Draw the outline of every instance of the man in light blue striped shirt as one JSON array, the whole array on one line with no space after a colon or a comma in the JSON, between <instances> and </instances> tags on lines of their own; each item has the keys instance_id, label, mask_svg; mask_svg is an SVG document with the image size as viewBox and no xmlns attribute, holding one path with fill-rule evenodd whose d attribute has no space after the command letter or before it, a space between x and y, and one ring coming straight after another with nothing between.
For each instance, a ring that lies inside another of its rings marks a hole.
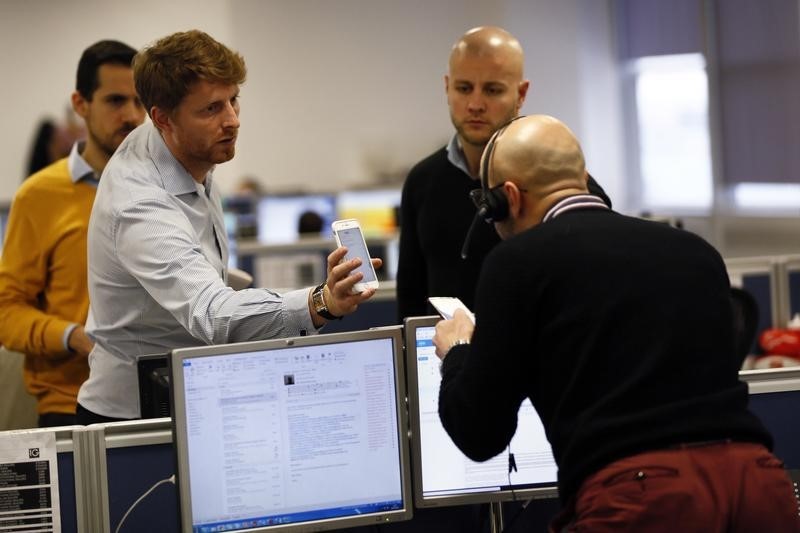
<instances>
[{"instance_id":1,"label":"man in light blue striped shirt","mask_svg":"<svg viewBox=\"0 0 800 533\"><path fill-rule=\"evenodd\" d=\"M374 294L374 288L354 295L351 290L362 275L351 272L361 263L357 259L339 264L347 251L342 247L328 255L328 280L314 290L303 289L281 294L265 289L233 290L227 286L228 248L218 187L214 186L212 172L215 165L233 159L239 124L239 87L245 80L246 70L243 58L203 32L196 30L169 35L139 53L134 60L135 85L152 121L136 129L120 146L103 172L89 225L88 243L90 310L87 330L97 343L89 356L90 376L78 394L78 420L81 424L139 417L136 359L140 355L163 352L180 347L294 336L317 331L327 320L349 314Z\"/></svg>"}]
</instances>

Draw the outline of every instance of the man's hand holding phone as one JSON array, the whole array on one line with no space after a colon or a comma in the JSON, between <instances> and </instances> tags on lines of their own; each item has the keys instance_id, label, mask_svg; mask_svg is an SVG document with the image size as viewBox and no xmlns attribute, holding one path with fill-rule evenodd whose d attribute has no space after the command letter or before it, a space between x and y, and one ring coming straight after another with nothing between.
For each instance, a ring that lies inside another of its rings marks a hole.
<instances>
[{"instance_id":1,"label":"man's hand holding phone","mask_svg":"<svg viewBox=\"0 0 800 533\"><path fill-rule=\"evenodd\" d=\"M453 297L429 297L428 301L444 319L437 323L433 342L436 347L436 354L442 361L453 346L461 344L470 344L475 324L475 316L471 311L460 299Z\"/></svg>"},{"instance_id":2,"label":"man's hand holding phone","mask_svg":"<svg viewBox=\"0 0 800 533\"><path fill-rule=\"evenodd\" d=\"M453 318L439 321L436 325L435 334L432 340L436 348L436 355L443 361L451 349L458 344L470 344L474 329L474 318L470 312L461 308L456 308L453 313Z\"/></svg>"},{"instance_id":3,"label":"man's hand holding phone","mask_svg":"<svg viewBox=\"0 0 800 533\"><path fill-rule=\"evenodd\" d=\"M347 261L357 258L362 262L354 269L363 276L353 286L353 291L359 293L369 289L377 289L379 284L375 269L370 261L370 257L360 224L357 219L346 219L332 222L332 231L338 247L347 247L347 252L343 260Z\"/></svg>"},{"instance_id":4,"label":"man's hand holding phone","mask_svg":"<svg viewBox=\"0 0 800 533\"><path fill-rule=\"evenodd\" d=\"M370 298L375 294L378 284L375 269L382 265L382 260L378 258L369 258L365 243L361 248L356 241L354 248L350 246L347 239L337 236L337 242L340 246L327 257L327 267L328 275L319 298L328 314L337 317L342 317L355 311L360 303ZM312 314L314 325L318 327L324 323L323 318L317 311ZM309 296L309 308L315 311L319 308L312 291ZM348 222L344 229L352 228L351 221L337 221L332 225L336 236L338 222ZM356 233L363 243L363 237L359 226ZM352 252L361 251L358 255ZM343 229L339 224L338 230Z\"/></svg>"}]
</instances>

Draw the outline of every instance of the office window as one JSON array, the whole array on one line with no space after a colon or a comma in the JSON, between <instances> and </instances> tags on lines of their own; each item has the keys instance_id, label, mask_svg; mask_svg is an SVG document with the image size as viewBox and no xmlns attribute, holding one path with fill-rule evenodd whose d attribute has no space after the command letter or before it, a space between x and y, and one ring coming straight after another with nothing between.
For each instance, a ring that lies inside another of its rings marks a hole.
<instances>
[{"instance_id":1,"label":"office window","mask_svg":"<svg viewBox=\"0 0 800 533\"><path fill-rule=\"evenodd\" d=\"M800 168L800 99L800 3L796 0L679 0L664 3L658 0L615 0L619 57L623 67L629 155L628 160L632 204L644 210L702 215L761 214L797 215Z\"/></svg>"},{"instance_id":2,"label":"office window","mask_svg":"<svg viewBox=\"0 0 800 533\"><path fill-rule=\"evenodd\" d=\"M741 183L733 186L733 199L737 208L749 210L797 210L800 205L800 185L796 184L766 183Z\"/></svg>"},{"instance_id":3,"label":"office window","mask_svg":"<svg viewBox=\"0 0 800 533\"><path fill-rule=\"evenodd\" d=\"M712 204L713 188L708 113L708 86L704 60L702 54L680 54L638 58L634 60L635 92L641 187L641 202L643 209L667 208L708 210Z\"/></svg>"}]
</instances>

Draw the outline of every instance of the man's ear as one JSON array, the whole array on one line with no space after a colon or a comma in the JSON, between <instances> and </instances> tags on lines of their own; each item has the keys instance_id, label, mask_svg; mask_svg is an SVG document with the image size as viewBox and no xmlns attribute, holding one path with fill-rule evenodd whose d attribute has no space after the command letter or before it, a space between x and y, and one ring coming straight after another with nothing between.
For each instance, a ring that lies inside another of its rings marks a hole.
<instances>
[{"instance_id":1,"label":"man's ear","mask_svg":"<svg viewBox=\"0 0 800 533\"><path fill-rule=\"evenodd\" d=\"M518 114L524 103L530 84L530 80L524 80L519 83L518 90L518 101L517 114Z\"/></svg>"},{"instance_id":2,"label":"man's ear","mask_svg":"<svg viewBox=\"0 0 800 533\"><path fill-rule=\"evenodd\" d=\"M152 121L157 128L161 131L171 131L171 125L170 114L156 106L153 106L150 111L150 116Z\"/></svg>"},{"instance_id":3,"label":"man's ear","mask_svg":"<svg viewBox=\"0 0 800 533\"><path fill-rule=\"evenodd\" d=\"M519 218L523 208L522 194L518 186L514 183L510 181L506 181L503 185L503 190L508 203L509 215L514 218Z\"/></svg>"},{"instance_id":4,"label":"man's ear","mask_svg":"<svg viewBox=\"0 0 800 533\"><path fill-rule=\"evenodd\" d=\"M78 91L74 91L71 96L71 104L73 109L81 118L86 119L88 113L88 109L89 103Z\"/></svg>"}]
</instances>

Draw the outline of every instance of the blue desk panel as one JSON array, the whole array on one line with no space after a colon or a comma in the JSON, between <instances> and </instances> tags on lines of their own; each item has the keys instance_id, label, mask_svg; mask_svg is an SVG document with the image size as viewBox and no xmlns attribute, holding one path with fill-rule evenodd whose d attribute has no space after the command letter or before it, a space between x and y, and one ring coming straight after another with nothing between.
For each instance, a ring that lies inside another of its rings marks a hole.
<instances>
[{"instance_id":1,"label":"blue desk panel","mask_svg":"<svg viewBox=\"0 0 800 533\"><path fill-rule=\"evenodd\" d=\"M75 487L74 458L72 452L57 453L58 469L59 493L59 500L61 508L61 519L62 533L77 533L77 517Z\"/></svg>"},{"instance_id":2,"label":"blue desk panel","mask_svg":"<svg viewBox=\"0 0 800 533\"><path fill-rule=\"evenodd\" d=\"M757 340L759 335L765 330L773 327L772 304L772 300L770 282L770 278L768 274L747 274L742 276L742 288L753 296L758 306L758 324L756 330L756 338L751 353L758 354L762 353Z\"/></svg>"},{"instance_id":3,"label":"blue desk panel","mask_svg":"<svg viewBox=\"0 0 800 533\"><path fill-rule=\"evenodd\" d=\"M111 448L107 450L108 495L109 499L109 515L112 532L116 528L123 515L134 502L158 481L167 478L176 473L174 449L171 444L157 444L157 445ZM150 531L162 533L179 532L179 510L176 485L165 483L157 488L138 504L126 520L120 533L127 533Z\"/></svg>"},{"instance_id":4,"label":"blue desk panel","mask_svg":"<svg viewBox=\"0 0 800 533\"><path fill-rule=\"evenodd\" d=\"M800 271L795 272L789 272L788 278L789 278L788 286L789 296L790 318L796 314L800 313Z\"/></svg>"},{"instance_id":5,"label":"blue desk panel","mask_svg":"<svg viewBox=\"0 0 800 533\"><path fill-rule=\"evenodd\" d=\"M800 423L798 423L798 408L800 408L800 391L785 391L754 394L749 395L750 409L757 415L772 434L774 439L774 453L785 462L787 468L795 470L800 468Z\"/></svg>"}]
</instances>

